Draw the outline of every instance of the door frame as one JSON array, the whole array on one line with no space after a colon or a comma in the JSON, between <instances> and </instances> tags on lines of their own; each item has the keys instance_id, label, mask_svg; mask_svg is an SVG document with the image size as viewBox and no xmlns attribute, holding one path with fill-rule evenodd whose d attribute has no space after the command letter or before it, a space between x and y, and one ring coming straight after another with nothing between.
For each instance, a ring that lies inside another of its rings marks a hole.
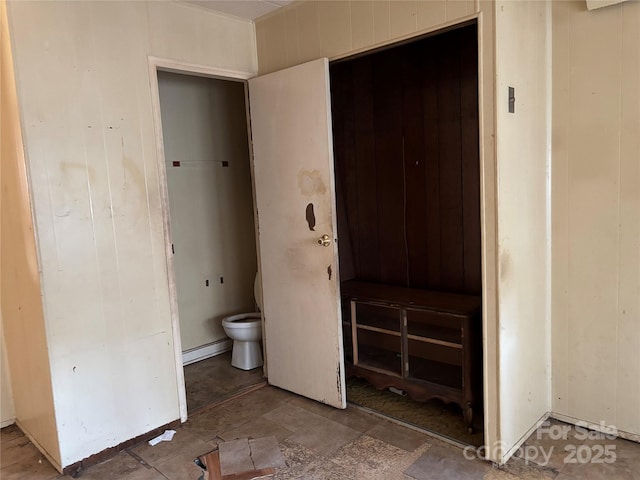
<instances>
[{"instance_id":1,"label":"door frame","mask_svg":"<svg viewBox=\"0 0 640 480\"><path fill-rule=\"evenodd\" d=\"M492 50L485 37L493 35L492 25L493 19L490 14L482 11L399 37L328 58L330 63L335 61L366 54L385 48L390 48L415 41L419 38L453 29L475 21L477 26L478 69L478 129L480 176L480 209L481 243L483 377L483 405L485 448L483 454L487 459L499 464L503 463L504 452L502 451L500 421L499 348L499 311L497 205L498 200L497 181L497 163L495 145L496 122L494 109L497 84L495 80L495 41Z\"/></svg>"},{"instance_id":2,"label":"door frame","mask_svg":"<svg viewBox=\"0 0 640 480\"><path fill-rule=\"evenodd\" d=\"M245 103L247 91L247 80L255 76L255 72L248 72L231 70L200 65L157 57L149 56L148 61L156 150L156 156L162 215L163 231L167 272L173 343L180 417L181 422L186 422L188 417L185 382L183 366L182 349L175 268L172 249L170 220L169 197L160 105L160 95L158 81L158 72L161 71L243 83L245 88ZM256 221L252 163L249 158L252 177L252 191L254 207L254 225ZM252 156L251 141L249 136L249 152ZM256 225L256 247L258 229ZM260 269L258 256L258 271Z\"/></svg>"}]
</instances>

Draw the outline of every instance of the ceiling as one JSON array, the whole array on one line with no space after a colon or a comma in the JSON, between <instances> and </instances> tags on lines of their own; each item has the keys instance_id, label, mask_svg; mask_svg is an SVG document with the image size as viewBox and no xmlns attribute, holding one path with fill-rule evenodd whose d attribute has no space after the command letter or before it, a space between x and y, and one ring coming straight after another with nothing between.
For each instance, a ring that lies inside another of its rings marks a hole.
<instances>
[{"instance_id":1,"label":"ceiling","mask_svg":"<svg viewBox=\"0 0 640 480\"><path fill-rule=\"evenodd\" d=\"M271 12L292 2L294 0L182 0L188 3L218 11L238 17L252 20Z\"/></svg>"}]
</instances>

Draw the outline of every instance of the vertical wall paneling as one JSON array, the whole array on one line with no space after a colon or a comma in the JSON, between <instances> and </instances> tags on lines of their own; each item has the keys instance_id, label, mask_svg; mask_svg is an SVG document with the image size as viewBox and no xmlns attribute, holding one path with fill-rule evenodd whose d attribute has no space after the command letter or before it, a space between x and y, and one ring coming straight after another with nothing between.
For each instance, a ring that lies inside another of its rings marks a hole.
<instances>
[{"instance_id":1,"label":"vertical wall paneling","mask_svg":"<svg viewBox=\"0 0 640 480\"><path fill-rule=\"evenodd\" d=\"M548 157L546 148L548 111L551 93L547 90L547 73L551 60L546 53L548 12L546 2L515 2L506 1L496 3L496 71L498 96L496 103L499 214L498 223L500 258L499 270L500 312L501 429L506 455L510 455L550 409L549 401L550 377L547 367L550 338L547 317L547 219L546 214ZM507 112L509 86L516 88L516 113Z\"/></svg>"},{"instance_id":2,"label":"vertical wall paneling","mask_svg":"<svg viewBox=\"0 0 640 480\"><path fill-rule=\"evenodd\" d=\"M586 374L569 376L569 389L581 395L570 396L569 408L580 413L579 417L615 424L615 403L611 401L611 392L616 391L616 376L610 373L617 370L617 348L602 349L595 357L593 351L594 344L617 345L618 325L596 320L617 318L619 252L620 110L619 94L611 92L612 76L619 92L622 57L619 6L592 12L585 12L583 21L570 23L570 36L571 68L569 72L570 125L580 126L568 136L570 155L581 162L569 158L571 178L568 186L570 215L569 274L569 284L572 290L569 295L569 326L572 332L568 339L570 372L590 372ZM580 396L590 391L590 402L583 403ZM599 255L593 255L594 244L603 249ZM597 390L591 387L594 376L599 379ZM592 42L594 31L601 31L597 42ZM583 141L597 135L599 142ZM592 242L579 241L588 236ZM594 300L586 303L584 295ZM581 47L590 42L589 50ZM594 61L599 65L594 72ZM583 122L585 118L597 120Z\"/></svg>"},{"instance_id":3,"label":"vertical wall paneling","mask_svg":"<svg viewBox=\"0 0 640 480\"><path fill-rule=\"evenodd\" d=\"M340 277L342 281L355 278L356 266L360 264L360 248L354 248L354 238L358 238L358 234L352 235L349 226L357 229L359 224L357 207L357 191L356 187L357 175L355 138L356 126L355 112L353 105L355 91L351 73L351 64L345 63L338 66L334 71L336 79L333 86L331 98L333 111L337 110L339 105L347 105L341 129L337 124L333 129L333 136L334 150L344 152L343 162L336 165L336 197L338 216L339 257Z\"/></svg>"},{"instance_id":4,"label":"vertical wall paneling","mask_svg":"<svg viewBox=\"0 0 640 480\"><path fill-rule=\"evenodd\" d=\"M426 210L425 214L426 244L428 253L426 257L426 286L432 288L442 284L441 240L440 229L441 220L440 211L440 190L439 147L440 127L438 118L438 71L433 60L437 57L438 43L426 43L423 50L424 57L432 60L421 65L422 86L422 100L424 124L423 128L425 175L425 192Z\"/></svg>"},{"instance_id":5,"label":"vertical wall paneling","mask_svg":"<svg viewBox=\"0 0 640 480\"><path fill-rule=\"evenodd\" d=\"M307 61L321 57L322 46L320 34L321 34L319 20L319 2L314 0L303 2L296 8L298 33L299 49L300 54L299 63ZM279 58L279 52L273 50L273 43L267 43L264 45L269 47L266 50L272 57ZM272 62L269 71L277 70ZM256 31L260 31L264 27L256 25ZM265 25L264 30L269 31L268 25Z\"/></svg>"},{"instance_id":6,"label":"vertical wall paneling","mask_svg":"<svg viewBox=\"0 0 640 480\"><path fill-rule=\"evenodd\" d=\"M447 22L447 11L448 1L417 1L417 29L424 29Z\"/></svg>"},{"instance_id":7,"label":"vertical wall paneling","mask_svg":"<svg viewBox=\"0 0 640 480\"><path fill-rule=\"evenodd\" d=\"M319 16L320 34L322 39L321 46L323 56L328 57L334 56L351 50L351 36L349 33L349 27L351 23L351 16L350 5L346 2L333 2L319 1Z\"/></svg>"},{"instance_id":8,"label":"vertical wall paneling","mask_svg":"<svg viewBox=\"0 0 640 480\"><path fill-rule=\"evenodd\" d=\"M552 283L552 347L553 411L556 416L572 421L583 420L597 425L601 422L612 425L637 439L640 434L640 364L637 360L640 341L640 216L640 96L640 3L630 2L591 11L581 1L553 3L553 157L552 250L553 260Z\"/></svg>"},{"instance_id":9,"label":"vertical wall paneling","mask_svg":"<svg viewBox=\"0 0 640 480\"><path fill-rule=\"evenodd\" d=\"M551 325L552 355L552 409L556 412L567 411L568 391L567 385L569 349L565 347L568 340L568 266L569 223L568 218L568 146L566 141L562 141L566 136L566 125L568 125L568 77L567 72L569 57L568 41L569 33L567 26L570 2L553 4L552 15L553 30L552 35L552 82L553 98L552 109L553 113L552 154L551 192L552 198L552 276L551 315L553 320ZM563 24L563 28L556 27Z\"/></svg>"},{"instance_id":10,"label":"vertical wall paneling","mask_svg":"<svg viewBox=\"0 0 640 480\"><path fill-rule=\"evenodd\" d=\"M480 166L478 146L479 131L478 112L478 89L477 74L478 52L476 41L477 32L470 29L464 31L460 44L461 48L459 57L461 73L460 96L460 117L462 172L462 197L463 252L464 272L463 290L468 291L473 291L481 286L481 273L480 244L481 230L479 197L480 199Z\"/></svg>"},{"instance_id":11,"label":"vertical wall paneling","mask_svg":"<svg viewBox=\"0 0 640 480\"><path fill-rule=\"evenodd\" d=\"M374 43L373 1L361 1L353 2L348 2L351 8L351 24L350 28L351 34L351 41L352 49L358 49Z\"/></svg>"},{"instance_id":12,"label":"vertical wall paneling","mask_svg":"<svg viewBox=\"0 0 640 480\"><path fill-rule=\"evenodd\" d=\"M481 293L479 178L477 88L477 56L462 53L476 50L476 26L472 25L407 45L337 63L332 67L333 113L335 159L340 180L340 197L344 202L349 216L343 221L354 244L353 255L360 259L355 268L356 277L376 282L473 294ZM360 144L357 136L353 145L350 122L355 112L364 111L374 127L365 131L371 144ZM355 87L371 86L371 96L348 95ZM366 165L352 164L353 156L366 159ZM376 274L371 265L380 267ZM371 239L377 239L376 249Z\"/></svg>"},{"instance_id":13,"label":"vertical wall paneling","mask_svg":"<svg viewBox=\"0 0 640 480\"><path fill-rule=\"evenodd\" d=\"M390 35L392 38L406 35L416 31L417 25L417 0L395 0L390 2Z\"/></svg>"},{"instance_id":14,"label":"vertical wall paneling","mask_svg":"<svg viewBox=\"0 0 640 480\"><path fill-rule=\"evenodd\" d=\"M373 90L374 128L373 135L376 163L376 185L377 197L369 200L377 204L377 226L380 272L379 281L392 284L404 284L407 280L407 262L405 238L404 203L405 199L403 155L404 151L402 126L403 122L401 82L396 79L401 71L402 57L390 50L374 56ZM370 235L375 232L360 231L360 235Z\"/></svg>"},{"instance_id":15,"label":"vertical wall paneling","mask_svg":"<svg viewBox=\"0 0 640 480\"><path fill-rule=\"evenodd\" d=\"M425 55L424 49L414 45L407 49L402 57L401 77L403 97L402 105L403 113L403 171L405 182L404 222L407 260L407 286L421 285L428 286L427 267L430 255L421 255L421 250L429 247L428 238L429 230L427 220L428 209L426 163L433 158L426 154L424 135L428 134L425 128L423 97L427 89L423 89L424 75L428 70L432 70L429 65L429 55Z\"/></svg>"},{"instance_id":16,"label":"vertical wall paneling","mask_svg":"<svg viewBox=\"0 0 640 480\"><path fill-rule=\"evenodd\" d=\"M388 40L390 37L390 0L383 0L381 1L373 1L373 14L374 36L375 43L379 43Z\"/></svg>"},{"instance_id":17,"label":"vertical wall paneling","mask_svg":"<svg viewBox=\"0 0 640 480\"><path fill-rule=\"evenodd\" d=\"M287 10L285 17L286 40L287 62L288 64L300 62L299 61L301 57L298 40L298 33L297 10Z\"/></svg>"},{"instance_id":18,"label":"vertical wall paneling","mask_svg":"<svg viewBox=\"0 0 640 480\"><path fill-rule=\"evenodd\" d=\"M169 299L161 198L147 57L151 55L196 64L251 73L256 71L255 37L252 23L176 2L59 2L8 2L8 7L14 50L20 111L23 123L44 297L47 344L62 468L180 417L179 398Z\"/></svg>"},{"instance_id":19,"label":"vertical wall paneling","mask_svg":"<svg viewBox=\"0 0 640 480\"><path fill-rule=\"evenodd\" d=\"M457 288L464 276L464 249L460 248L463 242L462 217L462 174L460 112L460 80L459 37L454 37L448 42L442 41L439 45L446 53L439 56L435 66L438 72L437 88L438 140L438 152L440 195L440 224L442 283L443 287L448 290Z\"/></svg>"},{"instance_id":20,"label":"vertical wall paneling","mask_svg":"<svg viewBox=\"0 0 640 480\"><path fill-rule=\"evenodd\" d=\"M377 181L376 177L377 167L377 159L375 155L375 132L373 107L374 101L374 89L372 72L373 64L371 59L365 58L353 65L355 78L363 80L353 85L359 85L354 90L354 113L356 129L355 142L357 196L357 241L359 253L359 261L357 265L357 271L363 278L373 280L379 277L381 273L379 257L379 236L377 218L377 203L371 199L378 198Z\"/></svg>"}]
</instances>

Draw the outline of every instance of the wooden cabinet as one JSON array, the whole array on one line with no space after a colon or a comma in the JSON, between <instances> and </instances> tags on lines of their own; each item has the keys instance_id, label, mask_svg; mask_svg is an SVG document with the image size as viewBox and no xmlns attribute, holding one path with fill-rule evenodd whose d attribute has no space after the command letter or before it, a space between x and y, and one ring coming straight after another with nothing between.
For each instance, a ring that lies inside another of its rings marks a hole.
<instances>
[{"instance_id":1,"label":"wooden cabinet","mask_svg":"<svg viewBox=\"0 0 640 480\"><path fill-rule=\"evenodd\" d=\"M452 294L351 280L342 283L343 326L348 375L364 378L378 389L393 387L404 390L413 400L422 401L434 398L458 404L462 409L467 428L472 431L473 413L481 404L482 359L481 328L481 300L479 296Z\"/></svg>"}]
</instances>

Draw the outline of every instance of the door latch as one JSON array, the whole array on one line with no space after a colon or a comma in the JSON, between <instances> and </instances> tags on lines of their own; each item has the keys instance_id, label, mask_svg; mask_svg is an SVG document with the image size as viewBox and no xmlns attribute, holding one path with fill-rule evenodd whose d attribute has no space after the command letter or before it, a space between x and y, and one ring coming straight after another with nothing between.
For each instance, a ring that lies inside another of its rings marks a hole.
<instances>
[{"instance_id":1,"label":"door latch","mask_svg":"<svg viewBox=\"0 0 640 480\"><path fill-rule=\"evenodd\" d=\"M320 238L317 240L318 245L325 247L329 247L331 244L331 239L329 235L325 234Z\"/></svg>"}]
</instances>

